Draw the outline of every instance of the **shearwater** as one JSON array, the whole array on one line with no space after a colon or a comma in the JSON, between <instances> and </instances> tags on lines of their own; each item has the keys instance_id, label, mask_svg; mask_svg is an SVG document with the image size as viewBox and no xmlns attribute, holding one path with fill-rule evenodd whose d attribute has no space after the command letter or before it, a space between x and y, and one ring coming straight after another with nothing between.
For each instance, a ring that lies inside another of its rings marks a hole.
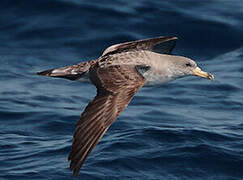
<instances>
[{"instance_id":1,"label":"shearwater","mask_svg":"<svg viewBox=\"0 0 243 180\"><path fill-rule=\"evenodd\" d=\"M97 94L93 100L89 103L81 115L80 119L77 124L73 139L73 143L71 149L68 159L71 161L70 168L73 172L73 176L77 176L84 162L95 146L114 121L129 103L137 91L144 85L154 85L163 84L178 78L193 75L212 80L214 79L213 75L203 71L197 66L196 62L186 57L171 55L171 52L175 46L177 37L154 37L156 38L145 39L118 44L108 47L98 59L92 60L75 65L38 72L37 75L49 76L59 78L65 78L71 80L87 79L97 87Z\"/></svg>"}]
</instances>

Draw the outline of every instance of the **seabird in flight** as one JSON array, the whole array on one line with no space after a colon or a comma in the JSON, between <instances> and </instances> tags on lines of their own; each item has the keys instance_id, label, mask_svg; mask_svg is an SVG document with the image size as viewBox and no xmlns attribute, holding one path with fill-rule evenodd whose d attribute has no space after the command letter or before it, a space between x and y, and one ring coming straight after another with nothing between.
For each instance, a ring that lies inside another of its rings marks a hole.
<instances>
[{"instance_id":1,"label":"seabird in flight","mask_svg":"<svg viewBox=\"0 0 243 180\"><path fill-rule=\"evenodd\" d=\"M193 75L212 80L214 79L213 75L203 71L197 66L196 62L186 57L171 55L171 52L175 45L177 37L154 37L156 38L145 39L118 44L108 47L98 59L92 60L74 65L60 68L43 71L36 74L40 75L61 78L65 78L71 80L77 80L81 78L85 78L89 79L91 83L95 85L97 89L97 94L93 100L89 103L81 115L80 119L77 124L73 138L73 142L68 159L71 161L70 168L73 172L73 176L77 176L86 159L100 139L119 115L127 106L137 91L144 85L154 85L163 84L181 77Z\"/></svg>"}]
</instances>

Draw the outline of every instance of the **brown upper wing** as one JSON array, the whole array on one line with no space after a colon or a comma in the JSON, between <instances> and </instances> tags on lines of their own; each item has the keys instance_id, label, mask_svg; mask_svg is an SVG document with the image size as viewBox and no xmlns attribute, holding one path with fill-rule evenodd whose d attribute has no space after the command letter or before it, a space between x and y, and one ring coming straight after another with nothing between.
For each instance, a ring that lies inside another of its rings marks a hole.
<instances>
[{"instance_id":1,"label":"brown upper wing","mask_svg":"<svg viewBox=\"0 0 243 180\"><path fill-rule=\"evenodd\" d=\"M154 37L156 38L152 38L134 41L117 44L113 45L109 47L103 52L102 56L104 56L108 54L131 50L147 50L163 54L170 54L173 49L174 48L176 43L177 37Z\"/></svg>"},{"instance_id":2,"label":"brown upper wing","mask_svg":"<svg viewBox=\"0 0 243 180\"><path fill-rule=\"evenodd\" d=\"M70 169L73 170L73 175L76 176L78 175L79 171L85 160L99 140L104 134L113 122L129 103L134 95L138 90L144 84L145 80L142 76L137 70L135 66L131 65L117 65L103 68L95 67L90 71L90 78L92 82L97 88L97 94L95 98L90 102L81 115L80 120L78 121L76 129L74 135L73 142L70 154L68 159L71 160Z\"/></svg>"}]
</instances>

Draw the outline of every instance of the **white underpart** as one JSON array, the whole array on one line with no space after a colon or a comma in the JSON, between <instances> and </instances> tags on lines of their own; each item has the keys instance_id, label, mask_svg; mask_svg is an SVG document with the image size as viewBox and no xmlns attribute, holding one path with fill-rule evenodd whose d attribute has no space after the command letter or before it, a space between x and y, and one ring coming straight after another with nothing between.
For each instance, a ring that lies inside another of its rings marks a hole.
<instances>
[{"instance_id":1,"label":"white underpart","mask_svg":"<svg viewBox=\"0 0 243 180\"><path fill-rule=\"evenodd\" d=\"M175 74L176 73L172 71L170 67L171 65L169 60L168 62L168 55L163 55L155 53L151 53L150 51L149 59L146 63L150 66L151 66L151 69L146 72L142 74L145 78L146 80L146 84L144 85L150 85L148 86L154 85L158 85L165 84L175 79L176 79Z\"/></svg>"},{"instance_id":2,"label":"white underpart","mask_svg":"<svg viewBox=\"0 0 243 180\"><path fill-rule=\"evenodd\" d=\"M144 73L143 75L146 80L146 81L145 85L150 86L154 85L158 85L165 84L175 79L173 76L168 75L164 76L164 75L155 74L148 72Z\"/></svg>"}]
</instances>

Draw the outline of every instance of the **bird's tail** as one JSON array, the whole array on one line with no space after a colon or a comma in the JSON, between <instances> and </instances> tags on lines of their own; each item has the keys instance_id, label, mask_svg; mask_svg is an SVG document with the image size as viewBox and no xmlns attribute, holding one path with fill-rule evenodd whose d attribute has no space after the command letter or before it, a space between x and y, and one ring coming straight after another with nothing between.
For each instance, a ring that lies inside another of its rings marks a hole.
<instances>
[{"instance_id":1,"label":"bird's tail","mask_svg":"<svg viewBox=\"0 0 243 180\"><path fill-rule=\"evenodd\" d=\"M41 72L37 72L38 75L54 77L59 78L65 78L71 80L76 80L84 76L88 73L89 69L95 62L95 60L90 61L86 62L85 62L70 66L53 69L46 70Z\"/></svg>"}]
</instances>

